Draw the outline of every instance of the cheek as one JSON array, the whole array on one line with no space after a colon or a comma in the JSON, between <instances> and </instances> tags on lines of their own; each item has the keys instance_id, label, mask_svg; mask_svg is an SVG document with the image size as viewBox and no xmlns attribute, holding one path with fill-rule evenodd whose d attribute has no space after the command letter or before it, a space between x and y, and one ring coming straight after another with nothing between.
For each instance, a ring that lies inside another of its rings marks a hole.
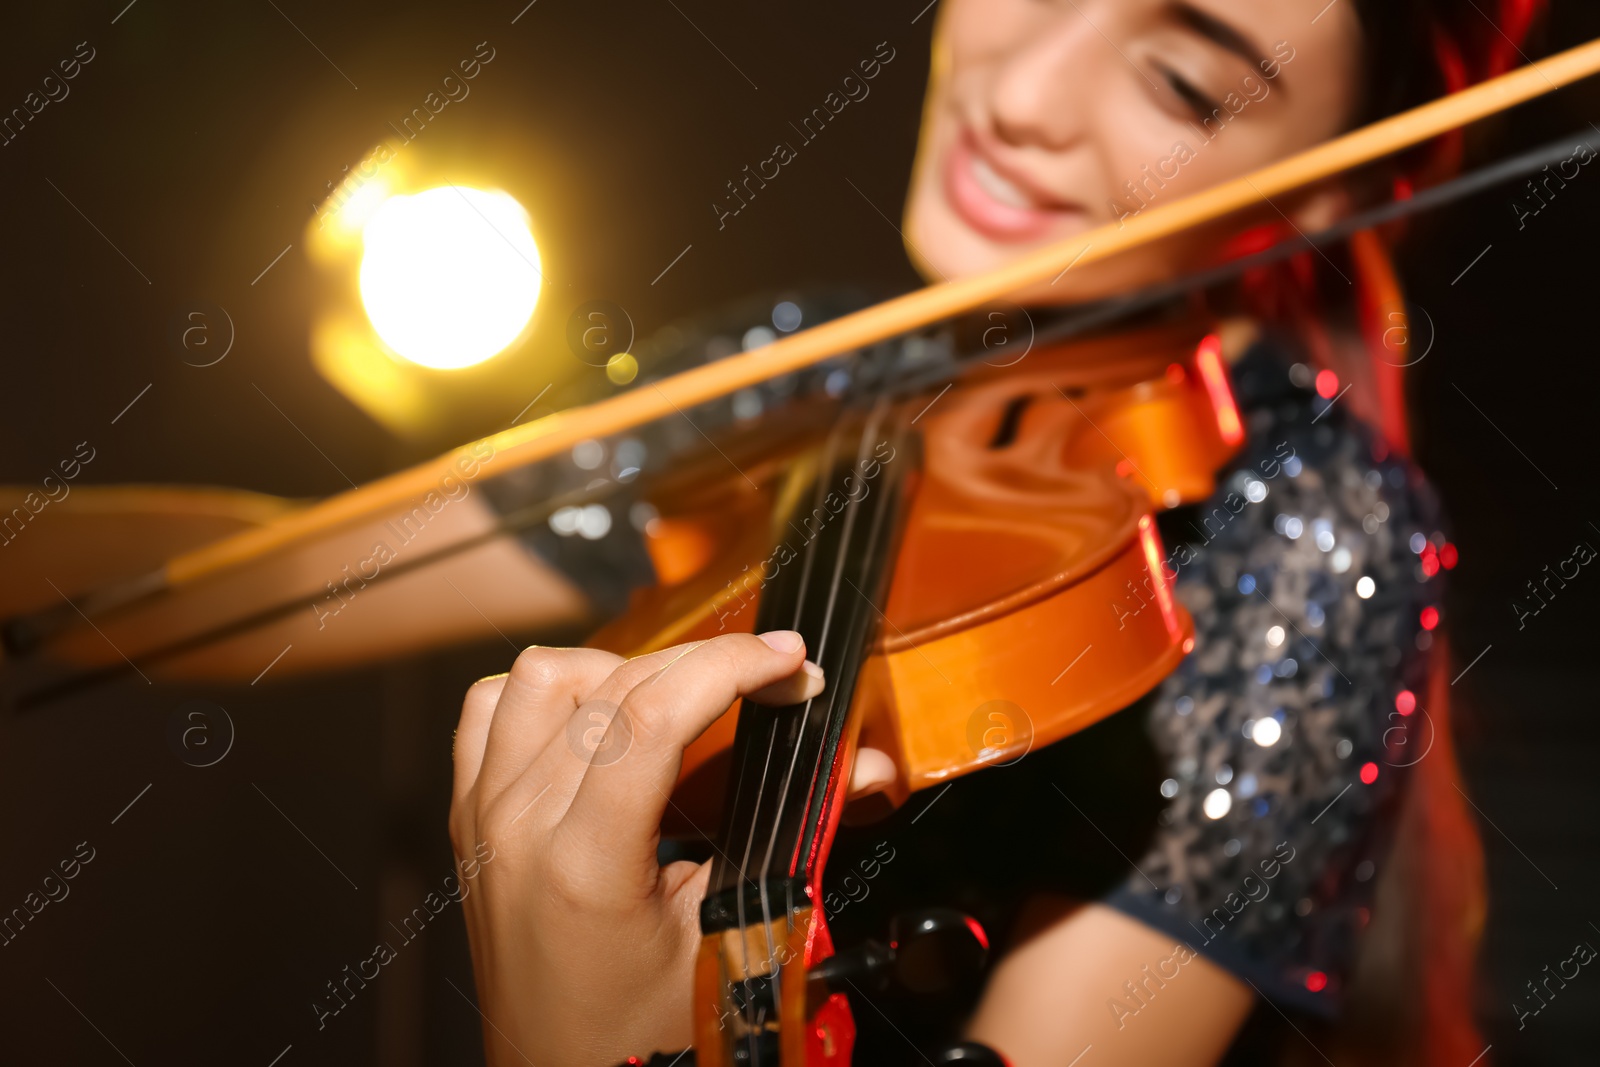
<instances>
[{"instance_id":1,"label":"cheek","mask_svg":"<svg viewBox=\"0 0 1600 1067\"><path fill-rule=\"evenodd\" d=\"M1251 104L1212 140L1192 134L1183 139L1196 148L1195 158L1183 167L1179 179L1187 193L1242 176L1320 142L1327 133L1316 115L1301 115L1280 111L1270 115L1265 111L1250 112L1259 105ZM1261 108L1270 108L1275 101L1270 100Z\"/></svg>"},{"instance_id":2,"label":"cheek","mask_svg":"<svg viewBox=\"0 0 1600 1067\"><path fill-rule=\"evenodd\" d=\"M1172 189L1162 190L1157 183L1146 179L1146 171L1171 185L1173 180L1162 174L1164 162L1172 155L1170 143L1163 143L1163 139L1140 138L1136 140L1125 135L1121 138L1101 137L1101 166L1095 169L1092 179L1097 188L1083 190L1086 202L1099 213L1109 210L1108 200L1113 197L1127 201L1131 194L1126 183L1131 182L1147 200L1152 195L1166 197ZM1165 169L1170 172L1174 164L1167 164Z\"/></svg>"},{"instance_id":3,"label":"cheek","mask_svg":"<svg viewBox=\"0 0 1600 1067\"><path fill-rule=\"evenodd\" d=\"M1095 107L1094 123L1084 131L1091 141L1090 150L1077 154L1082 166L1074 171L1074 196L1080 199L1096 222L1112 222L1119 216L1113 201L1123 210L1139 210L1141 201L1148 207L1177 198L1183 190L1193 187L1189 172L1200 166L1204 152L1181 153L1175 150L1180 142L1194 150L1197 138L1183 123L1176 123L1149 101L1142 84L1118 86L1115 95L1103 94L1090 105ZM1187 164L1179 165L1180 158L1190 158Z\"/></svg>"},{"instance_id":4,"label":"cheek","mask_svg":"<svg viewBox=\"0 0 1600 1067\"><path fill-rule=\"evenodd\" d=\"M952 65L952 73L969 63L1000 53L1020 40L1026 39L1037 22L1048 13L1048 8L1034 0L947 0L945 13L939 34L940 43L947 49Z\"/></svg>"}]
</instances>

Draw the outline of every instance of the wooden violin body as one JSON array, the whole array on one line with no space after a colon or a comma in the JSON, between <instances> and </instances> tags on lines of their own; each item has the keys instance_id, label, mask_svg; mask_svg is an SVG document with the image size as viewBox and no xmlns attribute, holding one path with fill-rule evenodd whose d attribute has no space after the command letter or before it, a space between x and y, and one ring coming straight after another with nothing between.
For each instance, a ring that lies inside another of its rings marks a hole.
<instances>
[{"instance_id":1,"label":"wooden violin body","mask_svg":"<svg viewBox=\"0 0 1600 1067\"><path fill-rule=\"evenodd\" d=\"M678 583L649 590L593 643L629 654L756 627L764 596L807 562L803 553L876 492L890 492L893 465L914 465L901 476L903 530L878 602L863 588L839 587L844 598L868 597L877 633L855 679L834 767L818 766L795 803L819 803L814 832L780 848L788 861L730 879L729 902L721 923L708 920L697 985L698 1063L848 1064L853 1029L844 996L811 978L833 949L819 907L822 866L842 801L836 789L859 745L882 750L898 765L891 801L987 766L1008 764L1127 705L1155 686L1192 646L1192 623L1173 595L1151 509L1209 496L1213 476L1242 436L1214 339L1182 327L1032 353L1024 366L975 372L927 404L914 423L918 456L884 438L854 445L865 460L820 477L805 454L773 467L771 479L730 482L664 518L657 551L684 554L697 540L709 563ZM687 751L665 832L696 836L730 817L730 777L750 777L738 751L738 711L721 720ZM771 1001L763 1013L750 1009L752 985ZM763 1036L780 1052L775 1062L756 1051ZM759 851L761 828L747 832Z\"/></svg>"},{"instance_id":2,"label":"wooden violin body","mask_svg":"<svg viewBox=\"0 0 1600 1067\"><path fill-rule=\"evenodd\" d=\"M1199 366L1203 333L1178 328L1138 338L1130 356L1127 337L1032 354L1025 368L973 374L944 395L917 421L926 454L883 612L884 631L862 674L861 742L895 757L903 796L1059 739L1130 703L1168 674L1185 652L1192 627L1171 595L1151 508L1203 499L1213 488L1213 475L1240 440L1230 397L1209 390ZM774 484L754 488L741 478L664 515L654 552L682 560L692 555L711 561L681 581L645 590L628 614L596 634L590 643L629 655L754 627L762 587L832 514L818 517L812 526L773 529ZM682 784L688 793L732 742L737 713L727 716L687 752ZM841 482L836 501L872 492L877 458L856 488ZM1016 718L1009 729L988 716Z\"/></svg>"}]
</instances>

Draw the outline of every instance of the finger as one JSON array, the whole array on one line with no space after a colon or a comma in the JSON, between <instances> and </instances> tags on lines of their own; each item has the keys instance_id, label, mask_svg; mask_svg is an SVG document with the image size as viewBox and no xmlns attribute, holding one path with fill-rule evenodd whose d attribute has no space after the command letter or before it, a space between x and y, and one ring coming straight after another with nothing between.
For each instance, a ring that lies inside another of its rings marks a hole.
<instances>
[{"instance_id":1,"label":"finger","mask_svg":"<svg viewBox=\"0 0 1600 1067\"><path fill-rule=\"evenodd\" d=\"M454 736L452 753L453 767L453 803L460 804L478 777L493 712L507 681L507 675L502 674L481 679L470 687L464 699L460 719Z\"/></svg>"},{"instance_id":2,"label":"finger","mask_svg":"<svg viewBox=\"0 0 1600 1067\"><path fill-rule=\"evenodd\" d=\"M521 774L521 779L535 779L535 788L551 780L569 784L560 808L563 812L584 772L592 765L605 765L623 757L632 744L632 724L627 714L621 712L621 703L636 686L667 671L705 641L693 641L635 657L618 666L596 690L583 699L569 716L564 729L566 746L551 745ZM769 688L775 696L787 699L804 698L809 677L801 673L796 681L784 680Z\"/></svg>"},{"instance_id":3,"label":"finger","mask_svg":"<svg viewBox=\"0 0 1600 1067\"><path fill-rule=\"evenodd\" d=\"M586 772L592 765L604 766L626 755L632 743L631 719L620 713L620 701L637 685L672 665L704 641L695 641L624 660L594 690L581 698L560 727L560 738L547 741L513 780L501 785L485 803L492 801L492 815L488 821L509 830L511 826L499 817L515 814L510 821L522 823L521 832L532 832L555 825L566 812ZM479 815L491 816L487 806Z\"/></svg>"},{"instance_id":4,"label":"finger","mask_svg":"<svg viewBox=\"0 0 1600 1067\"><path fill-rule=\"evenodd\" d=\"M565 726L574 709L624 661L616 655L596 649L576 648L559 649L536 646L521 652L508 675L490 720L476 785L481 804L493 798L533 763Z\"/></svg>"},{"instance_id":5,"label":"finger","mask_svg":"<svg viewBox=\"0 0 1600 1067\"><path fill-rule=\"evenodd\" d=\"M544 815L533 822L553 822L567 807L587 766L596 758L607 759L618 736L624 752L632 739L625 719L611 738L607 731L627 691L704 642L690 642L624 660L610 653L599 653L594 662L596 674L612 667L597 683L592 675L566 686L566 702L547 703L542 713L529 714L517 701L539 703L534 683L503 697L508 712L499 718L501 735L509 737L517 720L525 723L520 731L528 751L520 758L508 747L504 779L497 768L490 782L492 788L484 799L524 812L527 799L543 796L547 786L556 786L540 804ZM531 684L548 666L542 654L594 653L588 649L535 649L526 650L518 661ZM520 670L514 667L511 678L516 679Z\"/></svg>"},{"instance_id":6,"label":"finger","mask_svg":"<svg viewBox=\"0 0 1600 1067\"><path fill-rule=\"evenodd\" d=\"M825 687L824 673L818 665L806 659L799 670L780 681L748 695L747 701L771 707L783 707L800 703L819 695Z\"/></svg>"},{"instance_id":7,"label":"finger","mask_svg":"<svg viewBox=\"0 0 1600 1067\"><path fill-rule=\"evenodd\" d=\"M635 886L652 884L658 871L655 851L660 822L681 766L683 749L742 696L755 693L800 671L804 658L804 640L791 630L760 635L724 635L691 649L631 689L620 701L621 713L632 732L632 745L625 757L603 766L593 766L585 775L557 832L570 845L570 863L585 865L598 884L612 884L611 873L632 879Z\"/></svg>"},{"instance_id":8,"label":"finger","mask_svg":"<svg viewBox=\"0 0 1600 1067\"><path fill-rule=\"evenodd\" d=\"M846 797L852 800L879 792L893 784L897 776L896 764L889 755L877 749L862 748L857 753L851 768L850 780Z\"/></svg>"},{"instance_id":9,"label":"finger","mask_svg":"<svg viewBox=\"0 0 1600 1067\"><path fill-rule=\"evenodd\" d=\"M515 778L484 798L476 815L500 837L507 838L512 833L540 835L561 820L589 767L597 764L602 766L626 754L632 737L627 718L622 717L613 731L610 725L618 719L619 705L593 693L580 700L561 725L558 736L547 743ZM614 688L619 696L682 653L685 648L674 648L631 659L617 667L602 684L602 692Z\"/></svg>"}]
</instances>

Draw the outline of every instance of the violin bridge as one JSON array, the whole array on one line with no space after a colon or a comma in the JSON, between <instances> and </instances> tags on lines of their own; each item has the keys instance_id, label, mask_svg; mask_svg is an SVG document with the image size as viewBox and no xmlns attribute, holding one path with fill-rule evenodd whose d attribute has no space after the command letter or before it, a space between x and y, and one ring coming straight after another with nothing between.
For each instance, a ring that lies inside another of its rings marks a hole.
<instances>
[{"instance_id":1,"label":"violin bridge","mask_svg":"<svg viewBox=\"0 0 1600 1067\"><path fill-rule=\"evenodd\" d=\"M807 904L768 920L716 930L703 936L696 969L697 1018L695 1022L697 1062L705 1067L804 1065L808 1009L807 954L813 908Z\"/></svg>"}]
</instances>

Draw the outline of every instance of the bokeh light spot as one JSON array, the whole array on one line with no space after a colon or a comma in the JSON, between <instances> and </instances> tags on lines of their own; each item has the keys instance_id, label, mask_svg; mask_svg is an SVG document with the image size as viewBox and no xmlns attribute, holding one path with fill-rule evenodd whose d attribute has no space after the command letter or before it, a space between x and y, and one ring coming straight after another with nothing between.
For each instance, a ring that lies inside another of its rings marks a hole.
<instances>
[{"instance_id":1,"label":"bokeh light spot","mask_svg":"<svg viewBox=\"0 0 1600 1067\"><path fill-rule=\"evenodd\" d=\"M624 385L631 383L637 375L639 367L637 359L630 353L623 352L612 356L606 366L606 375L613 384Z\"/></svg>"},{"instance_id":2,"label":"bokeh light spot","mask_svg":"<svg viewBox=\"0 0 1600 1067\"><path fill-rule=\"evenodd\" d=\"M454 185L385 200L366 226L359 280L363 304L379 337L400 357L437 370L467 367L492 357L516 340L532 316L541 286L540 259L525 210L510 195Z\"/></svg>"}]
</instances>

